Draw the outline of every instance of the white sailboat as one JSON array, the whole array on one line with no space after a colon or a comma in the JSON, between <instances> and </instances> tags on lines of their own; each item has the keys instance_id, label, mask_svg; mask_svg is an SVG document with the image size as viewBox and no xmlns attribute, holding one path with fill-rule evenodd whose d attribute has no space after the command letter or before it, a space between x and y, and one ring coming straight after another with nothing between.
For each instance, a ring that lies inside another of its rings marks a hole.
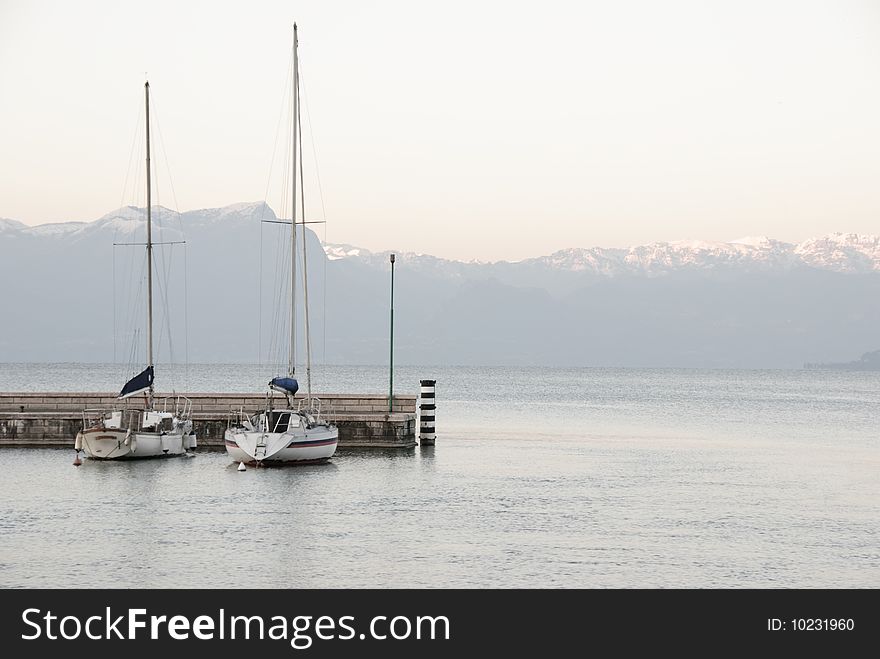
<instances>
[{"instance_id":1,"label":"white sailboat","mask_svg":"<svg viewBox=\"0 0 880 659\"><path fill-rule=\"evenodd\" d=\"M299 104L298 41L296 23L294 26L292 93L292 198L290 257L289 324L288 367L286 376L275 377L269 382L265 408L252 415L241 412L233 414L224 435L226 449L231 458L240 463L264 465L287 464L306 464L326 461L336 452L339 429L321 417L320 401L312 395L308 297L304 205L302 221L303 247L303 289L307 394L294 405L294 396L300 387L295 375L296 362L295 349L296 326L295 322L297 226L297 153L302 167L302 147L297 145L297 134L300 127ZM273 391L284 394L284 403L276 408L274 404Z\"/></svg>"},{"instance_id":2,"label":"white sailboat","mask_svg":"<svg viewBox=\"0 0 880 659\"><path fill-rule=\"evenodd\" d=\"M83 427L75 439L76 460L73 464L79 464L79 452L83 451L88 458L99 460L119 460L179 456L196 447L197 442L192 426L190 401L182 396L167 398L159 403L154 396L153 321L152 281L153 251L151 212L149 82L145 82L146 129L146 204L147 222L146 226L147 311L147 367L127 382L118 396L118 400L126 400L124 407L105 410L86 409L83 413ZM139 394L144 394L145 403L142 408L128 407L127 400Z\"/></svg>"}]
</instances>

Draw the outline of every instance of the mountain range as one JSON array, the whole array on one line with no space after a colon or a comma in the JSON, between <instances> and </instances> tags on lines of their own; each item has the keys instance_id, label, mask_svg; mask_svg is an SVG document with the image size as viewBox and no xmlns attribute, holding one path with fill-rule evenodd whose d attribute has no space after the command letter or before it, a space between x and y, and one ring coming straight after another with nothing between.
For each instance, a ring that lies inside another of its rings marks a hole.
<instances>
[{"instance_id":1,"label":"mountain range","mask_svg":"<svg viewBox=\"0 0 880 659\"><path fill-rule=\"evenodd\" d=\"M407 253L400 255L424 270L455 277L489 271L493 268L541 269L609 277L635 275L656 277L683 270L715 271L732 268L740 272L778 272L800 267L809 267L841 273L859 273L880 272L880 237L846 233L834 233L797 244L783 242L766 237L749 237L729 242L711 242L691 240L651 243L626 249L597 247L564 249L549 255L510 263L505 261L492 263L453 261L419 254ZM325 249L330 260L347 258L384 266L390 252L374 253L364 249L343 244L325 244Z\"/></svg>"},{"instance_id":2,"label":"mountain range","mask_svg":"<svg viewBox=\"0 0 880 659\"><path fill-rule=\"evenodd\" d=\"M880 237L837 233L794 244L763 237L722 242L684 241L654 243L627 248L573 248L517 262L464 262L398 251L395 269L395 351L397 363L798 368L806 362L845 362L880 345ZM143 290L145 209L124 207L91 222L64 222L30 227L14 220L0 219L0 305L4 311L0 334L0 361L108 361L131 357L141 351ZM264 202L177 213L158 206L153 211L160 312L156 325L167 345L160 358L198 362L264 362L266 352L280 353L287 319L278 302L286 284L288 231ZM313 352L317 360L338 363L384 363L387 359L390 251L374 252L347 244L322 244L311 230L306 233Z\"/></svg>"}]
</instances>

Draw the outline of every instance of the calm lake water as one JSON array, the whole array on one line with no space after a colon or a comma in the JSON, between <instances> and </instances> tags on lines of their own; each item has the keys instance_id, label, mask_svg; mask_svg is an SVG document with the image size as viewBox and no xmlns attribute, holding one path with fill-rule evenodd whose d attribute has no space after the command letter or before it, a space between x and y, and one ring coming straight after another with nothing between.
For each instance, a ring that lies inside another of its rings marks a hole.
<instances>
[{"instance_id":1,"label":"calm lake water","mask_svg":"<svg viewBox=\"0 0 880 659\"><path fill-rule=\"evenodd\" d=\"M224 453L201 452L191 458L72 466L73 450L7 449L0 451L4 475L0 489L0 587L701 587L880 587L880 372L776 371L403 367L395 370L395 392L416 394L419 378L437 378L437 446L401 452L339 452L330 465L237 471ZM118 390L128 375L117 366L0 364L0 390ZM261 391L273 373L248 365L194 365L157 370L157 389L193 391ZM313 374L317 392L387 392L388 374L383 367L318 367Z\"/></svg>"}]
</instances>

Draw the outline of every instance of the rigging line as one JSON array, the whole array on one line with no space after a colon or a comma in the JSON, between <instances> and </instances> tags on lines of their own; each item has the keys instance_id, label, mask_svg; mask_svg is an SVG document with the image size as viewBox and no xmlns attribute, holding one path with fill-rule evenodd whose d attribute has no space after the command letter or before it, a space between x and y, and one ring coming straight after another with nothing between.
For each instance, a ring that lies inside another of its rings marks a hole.
<instances>
[{"instance_id":1,"label":"rigging line","mask_svg":"<svg viewBox=\"0 0 880 659\"><path fill-rule=\"evenodd\" d=\"M286 279L282 278L280 286L273 285L273 307L272 326L269 359L272 364L280 369L284 358L282 351L281 331L289 329L288 314L281 314L281 302L286 297L287 285ZM281 200L280 213L283 218L287 213L288 197L289 191L286 184L291 168L291 149L289 140L285 140L284 162L281 180ZM276 272L286 272L288 262L288 250L285 250L285 241L277 241L276 246L276 252L275 256ZM288 125L292 122L293 104L292 93L288 97L287 111Z\"/></svg>"},{"instance_id":2,"label":"rigging line","mask_svg":"<svg viewBox=\"0 0 880 659\"><path fill-rule=\"evenodd\" d=\"M117 363L118 355L118 312L116 281L116 251L114 246L117 241L119 233L119 222L114 222L113 245L111 245L113 270L112 275L113 280L112 282L113 292L112 296L113 314L113 359L115 365ZM141 119L141 115L143 111L143 106L139 101L136 107L138 107L136 123L133 131L132 142L130 149L129 159L122 188L122 196L120 202L120 209L126 206L125 201L128 195L128 184L132 169L136 146L139 142Z\"/></svg>"},{"instance_id":3,"label":"rigging line","mask_svg":"<svg viewBox=\"0 0 880 659\"><path fill-rule=\"evenodd\" d=\"M281 336L287 334L290 328L288 314L282 313L281 308L281 301L287 297L288 289L287 278L282 277L279 285L274 282L272 287L273 293L272 306L273 310L268 359L280 370L285 359ZM281 205L279 210L282 218L286 216L288 209L288 197L289 191L286 183L290 174L294 157L289 139L285 139L284 145L283 169L281 179ZM281 120L285 115L285 105L286 105L287 127L293 123L293 113L294 97L285 79L285 92L282 97L288 101L282 104L282 110L279 116L279 124L276 134L276 143L281 131L280 126ZM290 244L290 239L286 241L277 241L275 253L276 272L285 272L289 263L289 251L284 248L285 243ZM287 76L291 76L295 54L295 47L292 47ZM289 202L292 208L292 197Z\"/></svg>"},{"instance_id":4,"label":"rigging line","mask_svg":"<svg viewBox=\"0 0 880 659\"><path fill-rule=\"evenodd\" d=\"M130 367L133 362L134 355L133 354L137 339L137 330L140 325L140 320L138 311L141 309L141 297L143 292L144 282L143 274L145 270L146 253L142 257L141 267L137 268L134 260L130 261L128 271L128 285L126 290L135 292L128 297L128 304L125 309L125 313L123 327L128 328L132 328L133 332L130 340L132 341L128 366ZM140 276L136 277L135 272L140 271Z\"/></svg>"},{"instance_id":5,"label":"rigging line","mask_svg":"<svg viewBox=\"0 0 880 659\"><path fill-rule=\"evenodd\" d=\"M259 254L259 275L257 291L258 291L258 338L257 361L258 366L262 367L262 302L263 296L262 292L263 270L263 223L260 221Z\"/></svg>"},{"instance_id":6,"label":"rigging line","mask_svg":"<svg viewBox=\"0 0 880 659\"><path fill-rule=\"evenodd\" d=\"M276 342L279 329L278 324L278 290L282 286L278 286L271 271L269 274L271 285L269 288L272 294L271 301L271 312L268 339L268 348L265 356L267 364L274 370L276 361ZM277 267L280 262L279 245L281 241L275 241L275 246L274 263L277 265L273 272L277 272L281 269Z\"/></svg>"},{"instance_id":7,"label":"rigging line","mask_svg":"<svg viewBox=\"0 0 880 659\"><path fill-rule=\"evenodd\" d=\"M126 377L121 379L125 380L129 379L133 373L132 365L136 358L135 351L136 353L137 338L139 330L135 329L133 333L133 340L130 348L128 360L128 365L126 369Z\"/></svg>"},{"instance_id":8,"label":"rigging line","mask_svg":"<svg viewBox=\"0 0 880 659\"><path fill-rule=\"evenodd\" d=\"M130 296L119 300L120 310L120 314L119 323L117 327L117 334L121 331L125 331L124 337L125 341L120 338L120 347L119 364L118 368L120 372L125 362L123 349L127 346L128 337L127 330L132 326L128 318L128 306L126 302L130 303ZM130 292L135 291L132 287L131 269L133 269L131 261L127 262L128 267L122 270L121 276L125 285L121 290Z\"/></svg>"},{"instance_id":9,"label":"rigging line","mask_svg":"<svg viewBox=\"0 0 880 659\"><path fill-rule=\"evenodd\" d=\"M163 334L165 327L163 321L168 322L168 311L167 298L163 294L163 284L162 279L159 275L164 272L166 258L165 260L164 249L154 250L154 260L156 276L156 281L159 297L163 303L160 309L161 316L159 320L159 336L156 345L156 361L161 361L161 351ZM151 160L153 168L153 180L155 183L155 199L157 208L161 210L158 164L158 158ZM156 234L160 243L163 233L162 228L162 224L159 219L162 213L157 211L155 224ZM169 332L169 353L170 351L170 330ZM159 119L156 117L152 122L153 124Z\"/></svg>"},{"instance_id":10,"label":"rigging line","mask_svg":"<svg viewBox=\"0 0 880 659\"><path fill-rule=\"evenodd\" d=\"M287 338L290 334L291 322L290 314L286 312L291 283L288 276L282 277L282 284L283 288L279 291L279 304L277 305L280 324L284 329L283 333L279 334L278 341L278 351L277 360L279 372L286 372L289 361L289 347ZM292 256L288 246L280 250L283 267L279 271L287 273L295 264L291 263ZM289 238L284 242L289 245L294 238ZM293 225L290 230L295 231Z\"/></svg>"},{"instance_id":11,"label":"rigging line","mask_svg":"<svg viewBox=\"0 0 880 659\"><path fill-rule=\"evenodd\" d=\"M113 364L117 364L117 316L116 293L116 268L115 249L111 244L112 264L112 289L113 311Z\"/></svg>"},{"instance_id":12,"label":"rigging line","mask_svg":"<svg viewBox=\"0 0 880 659\"><path fill-rule=\"evenodd\" d=\"M326 302L327 298L327 262L328 260L325 252L323 260L323 271L322 290L323 294L322 305L322 364L326 365L326 331L327 325L326 320L327 310L327 306ZM326 221L324 227L324 243L326 246L327 238L327 232Z\"/></svg>"},{"instance_id":13,"label":"rigging line","mask_svg":"<svg viewBox=\"0 0 880 659\"><path fill-rule=\"evenodd\" d=\"M285 74L284 83L282 86L282 96L278 120L275 133L275 140L273 147L268 178L264 196L264 202L268 201L268 195L271 182L272 171L274 167L275 158L277 150L278 139L281 129L281 124L287 104L288 94L288 87L287 82L289 78L292 65L292 49L291 51L291 58L288 63L288 68ZM263 220L262 210L260 220Z\"/></svg>"},{"instance_id":14,"label":"rigging line","mask_svg":"<svg viewBox=\"0 0 880 659\"><path fill-rule=\"evenodd\" d=\"M159 335L156 344L157 351L156 360L161 361L162 340L167 328L168 344L168 363L174 363L174 357L170 315L169 311L168 292L170 279L171 261L170 255L166 255L164 245L156 251L155 268L157 289L161 303L159 324ZM158 164L159 158L152 159L153 173L153 181L155 181L155 196L157 209L155 227L159 243L165 243L162 239L164 235L164 224L161 220L162 212ZM155 99L151 99L151 106L153 110L152 124L156 126L156 133L162 132L158 128L159 120L155 105ZM172 387L176 389L174 375L169 368L168 374Z\"/></svg>"},{"instance_id":15,"label":"rigging line","mask_svg":"<svg viewBox=\"0 0 880 659\"><path fill-rule=\"evenodd\" d=\"M285 277L275 277L271 274L273 295L272 306L273 311L272 320L271 348L269 358L273 370L278 370L283 359L282 350L282 337L287 333L287 314L281 312L281 301L287 288L287 282ZM281 247L284 241L280 241L276 246L275 262L280 264L274 272L284 272L286 268L285 250Z\"/></svg>"},{"instance_id":16,"label":"rigging line","mask_svg":"<svg viewBox=\"0 0 880 659\"><path fill-rule=\"evenodd\" d=\"M282 361L281 336L285 336L288 325L288 314L282 313L281 308L282 301L286 296L288 283L286 277L275 277L272 288L273 293L272 306L273 311L272 318L271 352L269 358L275 368L279 367ZM275 247L275 262L277 266L274 272L287 272L288 254L284 247L285 243L289 243L289 238L277 241Z\"/></svg>"},{"instance_id":17,"label":"rigging line","mask_svg":"<svg viewBox=\"0 0 880 659\"><path fill-rule=\"evenodd\" d=\"M282 301L288 297L290 283L287 277L280 277L280 286L277 286L274 306L274 325L278 330L273 337L274 343L273 361L276 368L281 371L287 358L285 343L282 337L286 337L289 332L289 314L282 311ZM280 263L277 272L287 272L290 265L290 256L286 246L290 241L290 237L286 237L277 243L276 263ZM284 234L289 233L285 230Z\"/></svg>"},{"instance_id":18,"label":"rigging line","mask_svg":"<svg viewBox=\"0 0 880 659\"><path fill-rule=\"evenodd\" d=\"M286 357L283 338L288 334L288 314L283 312L282 302L286 297L288 289L288 277L281 276L273 278L272 290L274 295L272 305L273 313L272 320L271 351L269 357L274 369L280 369ZM290 240L286 231L283 231L281 239L276 242L275 262L277 266L275 272L286 272L288 268L288 251L285 246Z\"/></svg>"},{"instance_id":19,"label":"rigging line","mask_svg":"<svg viewBox=\"0 0 880 659\"><path fill-rule=\"evenodd\" d=\"M142 260L138 271L136 295L132 300L130 312L131 316L131 326L136 327L133 339L137 341L135 358L139 361L141 365L146 362L146 342L139 348L137 347L141 342L142 330L147 321L147 315L144 309L144 304L146 284L147 266L147 255L145 250L142 255ZM133 360L130 366L130 372L135 372L134 369L137 365ZM143 355L140 359L140 349L143 349ZM143 226L146 227L146 219ZM134 267L131 272L134 274Z\"/></svg>"},{"instance_id":20,"label":"rigging line","mask_svg":"<svg viewBox=\"0 0 880 659\"><path fill-rule=\"evenodd\" d=\"M265 359L267 368L271 365L274 371L274 353L275 337L277 330L276 321L277 307L275 297L277 287L273 275L278 269L277 267L268 273L269 284L268 290L271 294L269 301L271 314L270 312L267 340L267 350L265 354L261 354L261 357ZM276 240L274 244L276 254L274 254L276 267L278 256L277 251L278 245ZM261 296L265 293L261 287Z\"/></svg>"},{"instance_id":21,"label":"rigging line","mask_svg":"<svg viewBox=\"0 0 880 659\"><path fill-rule=\"evenodd\" d=\"M167 255L165 249L166 245L162 244L157 251L156 265L158 266L156 280L159 297L162 303L161 312L159 337L157 344L157 353L161 353L163 334L167 328L169 357L169 363L174 363L173 340L171 325L171 317L169 299L172 265L173 244L168 245L169 251ZM171 374L172 385L175 381L173 374Z\"/></svg>"},{"instance_id":22,"label":"rigging line","mask_svg":"<svg viewBox=\"0 0 880 659\"><path fill-rule=\"evenodd\" d=\"M305 107L313 155L315 170L322 210L322 220L326 222L326 210L320 174L314 136L314 132L311 120L307 94L305 87L304 77L302 74L302 62L300 62L300 76L302 91L303 104Z\"/></svg>"},{"instance_id":23,"label":"rigging line","mask_svg":"<svg viewBox=\"0 0 880 659\"><path fill-rule=\"evenodd\" d=\"M154 250L154 263L159 266L157 269L154 285L154 290L158 299L161 303L159 313L154 309L154 319L158 314L158 336L154 341L155 356L154 360L157 364L162 362L162 341L168 314L164 311L167 309L167 301L163 293L164 289L162 278L158 275L164 271L163 258L161 254L162 250Z\"/></svg>"},{"instance_id":24,"label":"rigging line","mask_svg":"<svg viewBox=\"0 0 880 659\"><path fill-rule=\"evenodd\" d=\"M299 95L298 44L298 37L296 23L293 25L293 55L291 96L290 133L291 146L290 150L291 176L291 210L290 273L289 294L290 304L288 330L289 338L288 361L288 375L292 376L296 373L297 357L297 320L296 297L297 251L296 204L297 196L297 153L298 145Z\"/></svg>"},{"instance_id":25,"label":"rigging line","mask_svg":"<svg viewBox=\"0 0 880 659\"><path fill-rule=\"evenodd\" d=\"M286 299L289 283L286 277L281 277L279 286L273 286L274 295L273 302L273 326L277 332L273 336L275 352L272 353L272 361L280 369L284 360L284 354L282 348L282 336L286 335L289 328L289 314L282 312L282 300ZM286 247L290 241L289 235L283 240L277 241L276 246L275 263L278 264L275 272L286 272L289 264L289 251ZM290 149L288 145L285 155L285 168L282 180L282 213L287 213L287 189L286 182L290 173L289 159Z\"/></svg>"},{"instance_id":26,"label":"rigging line","mask_svg":"<svg viewBox=\"0 0 880 659\"><path fill-rule=\"evenodd\" d=\"M113 245L117 243L121 225L127 227L130 222L134 224L136 233L137 225L138 201L136 188L140 175L141 159L137 158L134 162L134 176L131 180L131 190L129 194L128 183L132 168L131 160L134 156L135 144L140 144L140 138L142 134L140 130L143 105L138 102L138 122L135 129L129 164L123 189L123 198L121 202L122 213L114 219L114 228ZM118 314L116 292L115 248L114 251L114 298L113 302L114 308L114 333L118 333L119 327L116 323ZM124 290L133 291L134 267L129 267L127 271L122 272L128 274L128 281ZM122 314L125 321L122 327L130 327L128 320L129 310L122 304ZM133 208L125 203L127 197L133 202Z\"/></svg>"},{"instance_id":27,"label":"rigging line","mask_svg":"<svg viewBox=\"0 0 880 659\"><path fill-rule=\"evenodd\" d=\"M173 254L174 246L170 245L167 257L168 266L166 276L162 293L164 298L165 306L164 314L166 321L166 327L168 334L169 364L169 371L173 388L177 391L177 379L175 371L170 366L176 363L175 358L172 325L172 319L171 308L169 302L169 298L171 290L171 278L173 263Z\"/></svg>"},{"instance_id":28,"label":"rigging line","mask_svg":"<svg viewBox=\"0 0 880 659\"><path fill-rule=\"evenodd\" d=\"M125 203L126 199L130 199L133 203L136 210L138 206L138 189L141 182L140 174L143 161L140 155L144 152L137 146L143 144L143 122L142 120L145 108L142 102L138 102L137 121L133 134L129 163L126 172L125 182L123 188L123 198L120 205L128 211L128 204ZM129 187L129 180L132 185Z\"/></svg>"},{"instance_id":29,"label":"rigging line","mask_svg":"<svg viewBox=\"0 0 880 659\"><path fill-rule=\"evenodd\" d=\"M188 340L188 273L187 250L185 243L183 247L184 271L184 323L185 327L184 338L184 356L185 360L184 369L184 381L183 386L188 391L190 386L189 375Z\"/></svg>"},{"instance_id":30,"label":"rigging line","mask_svg":"<svg viewBox=\"0 0 880 659\"><path fill-rule=\"evenodd\" d=\"M299 139L299 152L301 200L302 234L303 256L302 261L303 279L303 301L304 315L306 366L308 406L312 406L311 397L312 393L311 384L311 356L310 337L307 268L307 240L305 214L302 135L302 128L300 116L296 116L293 130L297 132ZM294 92L299 100L299 84ZM295 221L291 227L295 226Z\"/></svg>"},{"instance_id":31,"label":"rigging line","mask_svg":"<svg viewBox=\"0 0 880 659\"><path fill-rule=\"evenodd\" d=\"M143 111L143 106L139 101L138 106L137 122L133 134L132 143L130 151L130 155L123 185L123 189L120 207L124 207L127 194L128 180L131 173L132 163L134 156L135 147L138 142L138 138L140 133L141 118L141 114Z\"/></svg>"},{"instance_id":32,"label":"rigging line","mask_svg":"<svg viewBox=\"0 0 880 659\"><path fill-rule=\"evenodd\" d=\"M261 209L259 268L258 293L258 340L257 363L262 366L264 356L262 350L262 313L263 291L263 249L264 233L262 224L267 204L277 150L282 121L284 117L288 96L288 89L287 82L289 78L293 60L293 51L291 48L291 56L288 62L288 66L282 86L281 100L278 118L266 186L264 194L264 203ZM282 187L282 198L279 212L283 214L284 197ZM266 354L266 367L271 361L271 356ZM286 171L282 177L282 182L286 177ZM268 347L271 352L271 339ZM285 155L285 165L287 159Z\"/></svg>"},{"instance_id":33,"label":"rigging line","mask_svg":"<svg viewBox=\"0 0 880 659\"><path fill-rule=\"evenodd\" d=\"M286 334L287 322L287 314L282 313L281 301L285 295L287 281L285 277L274 277L274 273L286 271L287 255L285 244L289 244L289 239L282 236L275 244L274 262L276 266L274 270L269 273L271 283L270 290L272 294L272 312L269 339L269 350L267 356L267 362L272 365L273 369L280 366L283 358L281 337Z\"/></svg>"},{"instance_id":34,"label":"rigging line","mask_svg":"<svg viewBox=\"0 0 880 659\"><path fill-rule=\"evenodd\" d=\"M303 103L305 107L313 156L315 171L322 211L322 219L324 222L324 244L322 248L325 252L323 262L322 301L322 362L326 364L326 301L327 279L326 274L327 270L326 245L327 241L326 210L318 161L314 136L314 131L311 120L305 78L302 72L303 71L302 62L300 62L300 75L302 90Z\"/></svg>"},{"instance_id":35,"label":"rigging line","mask_svg":"<svg viewBox=\"0 0 880 659\"><path fill-rule=\"evenodd\" d=\"M161 123L158 116L157 104L155 98L155 92L151 89L151 102L154 118L152 123L155 124L163 157L165 163L169 186L172 193L172 197L178 222L180 226L180 231L183 236L182 221L173 181L165 147L163 134L161 128Z\"/></svg>"},{"instance_id":36,"label":"rigging line","mask_svg":"<svg viewBox=\"0 0 880 659\"><path fill-rule=\"evenodd\" d=\"M142 311L141 298L143 290L144 282L143 276L145 267L144 263L139 261L137 267L133 261L129 269L131 285L128 290L134 291L134 295L129 297L129 303L127 313L126 326L133 329L137 329L141 326L142 320L140 316ZM146 258L144 253L142 257L145 262Z\"/></svg>"},{"instance_id":37,"label":"rigging line","mask_svg":"<svg viewBox=\"0 0 880 659\"><path fill-rule=\"evenodd\" d=\"M165 277L157 276L157 286L160 298L163 303L162 316L164 323L160 323L160 332L158 346L161 351L162 334L167 328L168 336L169 363L174 363L174 357L172 336L170 307L168 298L171 278L172 259L170 253L166 256L164 247L158 250L159 256L160 274ZM173 245L170 245L169 251L173 250Z\"/></svg>"},{"instance_id":38,"label":"rigging line","mask_svg":"<svg viewBox=\"0 0 880 659\"><path fill-rule=\"evenodd\" d=\"M296 372L297 359L296 288L296 268L297 264L296 247L296 208L297 184L296 177L297 155L297 141L298 89L298 71L297 62L298 46L296 25L294 24L292 79L290 111L290 140L292 144L290 148L291 187L290 208L291 219L290 252L290 279L288 292L290 301L288 324L288 334L289 338L287 358L288 363L287 376L293 376Z\"/></svg>"},{"instance_id":39,"label":"rigging line","mask_svg":"<svg viewBox=\"0 0 880 659\"><path fill-rule=\"evenodd\" d=\"M184 244L183 252L184 264L184 354L184 386L188 386L189 372L188 343L188 303L187 252L185 244L186 235L183 227L182 216L180 211L167 154L155 99L152 98L156 125L163 157L165 163L169 186L171 190L179 232ZM173 248L167 259L169 259L166 287L166 316L170 316L170 307L167 300L167 292L170 288ZM169 350L172 363L174 362L172 339L172 332L169 318Z\"/></svg>"},{"instance_id":40,"label":"rigging line","mask_svg":"<svg viewBox=\"0 0 880 659\"><path fill-rule=\"evenodd\" d=\"M155 95L152 96L151 101L154 117L153 122L156 126L171 191L176 217L181 238L185 238L181 215L168 159L159 117ZM173 258L173 242L172 249L166 260L164 250L160 250L163 263L167 260L166 277L163 297L165 307L163 311L168 332L169 362L174 364L173 337L169 300L169 295ZM184 351L185 355L184 374L185 385L188 386L188 304L186 250L184 246ZM170 368L172 387L178 382ZM158 167L156 164L157 200L159 195L158 184ZM162 230L160 225L159 230L161 236Z\"/></svg>"},{"instance_id":41,"label":"rigging line","mask_svg":"<svg viewBox=\"0 0 880 659\"><path fill-rule=\"evenodd\" d=\"M147 243L135 242L116 242L113 246L145 246ZM159 245L176 244L185 244L186 241L151 241L153 246Z\"/></svg>"},{"instance_id":42,"label":"rigging line","mask_svg":"<svg viewBox=\"0 0 880 659\"><path fill-rule=\"evenodd\" d=\"M153 114L155 115L154 122L156 126L163 157L165 163L169 186L171 190L174 206L174 210L178 224L178 230L181 235L181 239L185 244L185 234L182 222L182 215L179 209L179 204L177 198L166 150L155 98L154 92L151 96L151 101L153 108ZM158 194L158 169L157 171L157 196Z\"/></svg>"},{"instance_id":43,"label":"rigging line","mask_svg":"<svg viewBox=\"0 0 880 659\"><path fill-rule=\"evenodd\" d=\"M155 191L154 199L151 202L151 207L154 206L161 208L158 169L158 158L151 158L150 163L152 169L151 173ZM150 276L156 272L155 282L158 295L160 299L162 295L161 290L161 279L158 275L161 269L162 250L153 249L153 258L152 271L147 274ZM158 341L154 341L155 354L154 357L154 362L161 362L161 350L162 332L164 328L161 317L158 324L159 326L159 332ZM160 213L157 212L151 225L156 237L161 242L162 235L161 224L159 220ZM152 115L150 129L156 122L156 117ZM151 98L151 106L155 111L155 104ZM163 308L158 310L164 314L165 304ZM154 327L150 327L149 330L154 332ZM157 312L154 308L154 320Z\"/></svg>"},{"instance_id":44,"label":"rigging line","mask_svg":"<svg viewBox=\"0 0 880 659\"><path fill-rule=\"evenodd\" d=\"M128 373L132 373L136 361L146 361L138 359L138 348L140 344L140 334L141 330L140 323L136 324L134 322L137 309L141 309L142 305L141 303L143 295L145 283L146 260L147 260L145 251L142 257L140 272L141 270L142 276L138 278L139 284L133 297L130 310L131 314L130 318L132 322L128 326L133 326L128 365ZM136 269L132 266L132 272Z\"/></svg>"}]
</instances>

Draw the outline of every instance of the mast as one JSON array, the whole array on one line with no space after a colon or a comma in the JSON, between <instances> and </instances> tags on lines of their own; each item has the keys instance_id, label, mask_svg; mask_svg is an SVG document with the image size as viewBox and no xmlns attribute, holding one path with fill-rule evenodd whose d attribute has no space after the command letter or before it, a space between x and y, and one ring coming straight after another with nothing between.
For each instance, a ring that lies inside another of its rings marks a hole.
<instances>
[{"instance_id":1,"label":"mast","mask_svg":"<svg viewBox=\"0 0 880 659\"><path fill-rule=\"evenodd\" d=\"M296 263L296 173L298 94L298 72L297 49L298 45L297 34L297 26L294 22L293 67L293 82L292 99L293 107L292 152L292 179L291 228L291 267L290 290L290 330L288 376L293 377L295 373L295 342L296 338L295 307Z\"/></svg>"},{"instance_id":2,"label":"mast","mask_svg":"<svg viewBox=\"0 0 880 659\"><path fill-rule=\"evenodd\" d=\"M304 190L302 154L301 120L297 114L296 123L300 140L300 150L299 154L300 164L301 212L303 253L303 285L304 293L303 297L304 313L306 368L307 392L307 406L311 408L312 395L311 384L310 326L309 318L307 252L307 240L304 197ZM299 92L298 85L295 92L298 98Z\"/></svg>"},{"instance_id":3,"label":"mast","mask_svg":"<svg viewBox=\"0 0 880 659\"><path fill-rule=\"evenodd\" d=\"M148 367L153 368L153 315L152 292L152 251L151 228L151 182L150 159L150 129L149 106L149 82L145 81L146 135L146 195L147 217L147 241L146 245L147 255L147 357ZM151 380L149 388L149 405L152 410L153 404L154 388Z\"/></svg>"}]
</instances>

